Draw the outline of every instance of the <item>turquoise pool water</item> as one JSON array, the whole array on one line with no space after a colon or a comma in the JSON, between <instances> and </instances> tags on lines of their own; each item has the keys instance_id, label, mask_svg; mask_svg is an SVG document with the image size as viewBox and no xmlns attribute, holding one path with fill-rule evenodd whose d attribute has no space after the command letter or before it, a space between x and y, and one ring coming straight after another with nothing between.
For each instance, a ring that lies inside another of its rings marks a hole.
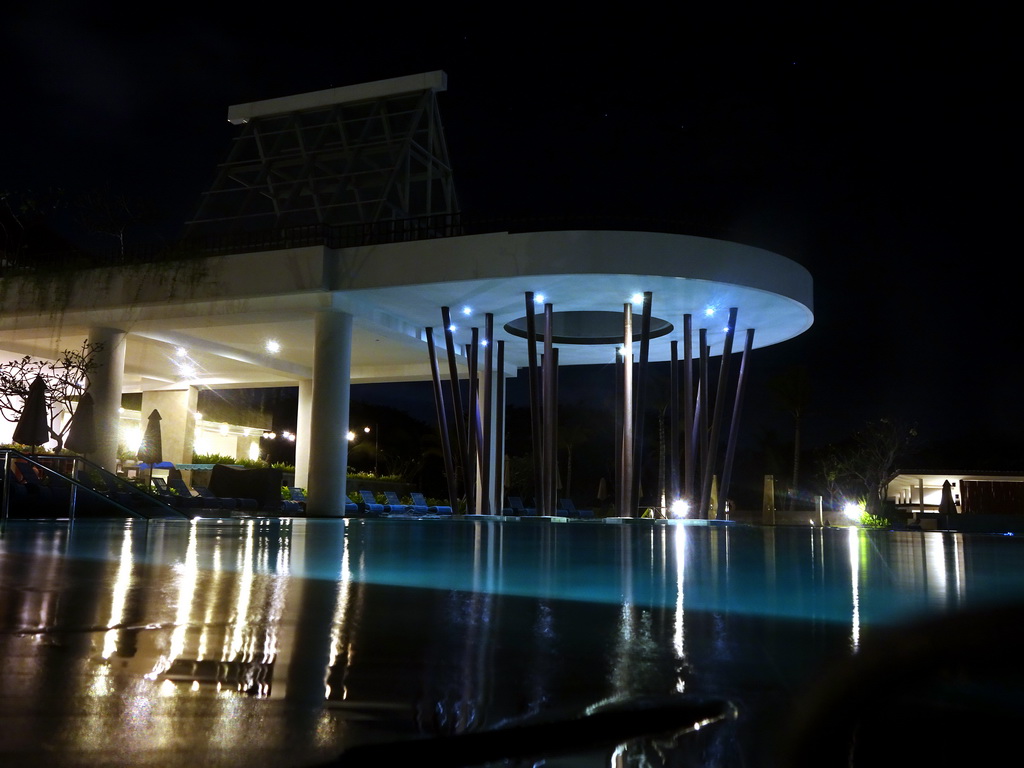
<instances>
[{"instance_id":1,"label":"turquoise pool water","mask_svg":"<svg viewBox=\"0 0 1024 768\"><path fill-rule=\"evenodd\" d=\"M39 523L11 522L0 532L0 762L27 765L312 765L357 742L469 732L639 695L679 693L727 698L738 706L739 719L700 736L695 748L703 765L771 765L786 712L824 672L855 657L873 637L924 618L1024 600L1024 540L1006 536L682 524L440 520L286 520Z\"/></svg>"}]
</instances>

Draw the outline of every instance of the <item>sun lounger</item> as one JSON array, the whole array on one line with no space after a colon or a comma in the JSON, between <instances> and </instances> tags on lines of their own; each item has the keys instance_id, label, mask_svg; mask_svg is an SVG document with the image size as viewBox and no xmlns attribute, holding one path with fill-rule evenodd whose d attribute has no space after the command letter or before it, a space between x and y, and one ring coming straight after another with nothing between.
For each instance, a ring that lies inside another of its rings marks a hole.
<instances>
[{"instance_id":1,"label":"sun lounger","mask_svg":"<svg viewBox=\"0 0 1024 768\"><path fill-rule=\"evenodd\" d=\"M568 498L560 498L559 503L560 509L564 511L568 517L585 519L594 517L593 510L578 510L576 509L572 500Z\"/></svg>"},{"instance_id":2,"label":"sun lounger","mask_svg":"<svg viewBox=\"0 0 1024 768\"><path fill-rule=\"evenodd\" d=\"M219 499L215 497L209 499L196 492L192 489L180 478L173 478L166 481L160 481L166 483L166 487L170 488L179 498L192 500L188 504L208 509L228 510L236 508L235 504L225 499ZM154 478L154 485L160 478Z\"/></svg>"},{"instance_id":3,"label":"sun lounger","mask_svg":"<svg viewBox=\"0 0 1024 768\"><path fill-rule=\"evenodd\" d=\"M427 513L442 515L452 515L453 511L452 506L430 505L422 493L414 492L410 494L415 509L424 508Z\"/></svg>"},{"instance_id":4,"label":"sun lounger","mask_svg":"<svg viewBox=\"0 0 1024 768\"><path fill-rule=\"evenodd\" d=\"M384 514L386 511L384 505L377 502L372 492L368 490L360 490L359 493L362 500L360 505L361 509L364 513L379 514Z\"/></svg>"},{"instance_id":5,"label":"sun lounger","mask_svg":"<svg viewBox=\"0 0 1024 768\"><path fill-rule=\"evenodd\" d=\"M154 477L152 481L158 495L164 502L177 509L198 509L206 506L200 498L192 494L191 490L185 487L183 492L177 489L173 493L164 478Z\"/></svg>"},{"instance_id":6,"label":"sun lounger","mask_svg":"<svg viewBox=\"0 0 1024 768\"><path fill-rule=\"evenodd\" d=\"M231 507L243 511L254 511L260 508L258 502L254 499L239 497L219 497L212 493L209 488L202 486L194 486L194 490L198 493L201 498L208 501L223 501L230 509Z\"/></svg>"},{"instance_id":7,"label":"sun lounger","mask_svg":"<svg viewBox=\"0 0 1024 768\"><path fill-rule=\"evenodd\" d=\"M287 487L289 498L282 501L282 511L297 514L306 512L307 499L303 489L295 487Z\"/></svg>"},{"instance_id":8,"label":"sun lounger","mask_svg":"<svg viewBox=\"0 0 1024 768\"><path fill-rule=\"evenodd\" d=\"M536 508L527 508L525 507L521 498L517 496L508 496L509 510L512 514L522 516L532 516L536 515Z\"/></svg>"},{"instance_id":9,"label":"sun lounger","mask_svg":"<svg viewBox=\"0 0 1024 768\"><path fill-rule=\"evenodd\" d=\"M384 495L386 500L385 511L389 513L427 513L426 507L419 508L418 506L406 504L401 501L396 492L392 491L384 491Z\"/></svg>"}]
</instances>

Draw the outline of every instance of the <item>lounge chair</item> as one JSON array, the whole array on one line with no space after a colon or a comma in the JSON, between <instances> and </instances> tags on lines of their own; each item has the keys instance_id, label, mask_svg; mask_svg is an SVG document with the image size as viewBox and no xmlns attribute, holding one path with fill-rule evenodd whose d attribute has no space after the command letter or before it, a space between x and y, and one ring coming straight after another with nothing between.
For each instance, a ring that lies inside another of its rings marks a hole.
<instances>
[{"instance_id":1,"label":"lounge chair","mask_svg":"<svg viewBox=\"0 0 1024 768\"><path fill-rule=\"evenodd\" d=\"M563 498L559 499L559 508L564 511L567 517L588 519L595 517L592 510L578 510L576 509L572 500L568 498Z\"/></svg>"},{"instance_id":2,"label":"lounge chair","mask_svg":"<svg viewBox=\"0 0 1024 768\"><path fill-rule=\"evenodd\" d=\"M395 491L384 491L384 495L386 500L385 511L389 513L418 513L422 514L427 512L426 505L421 508L417 505L404 504Z\"/></svg>"},{"instance_id":3,"label":"lounge chair","mask_svg":"<svg viewBox=\"0 0 1024 768\"><path fill-rule=\"evenodd\" d=\"M283 510L287 511L291 509L291 505L297 505L301 512L305 514L307 507L308 499L303 489L296 487L287 487L291 499L283 502ZM345 504L345 512L346 516L350 516L358 514L360 506L346 497Z\"/></svg>"},{"instance_id":4,"label":"lounge chair","mask_svg":"<svg viewBox=\"0 0 1024 768\"><path fill-rule=\"evenodd\" d=\"M189 499L188 505L192 505L208 509L226 510L237 508L233 500L221 499L216 497L206 498L191 488L180 478L172 478L164 481L159 478L154 478L154 485L159 481L163 483L181 499Z\"/></svg>"},{"instance_id":5,"label":"lounge chair","mask_svg":"<svg viewBox=\"0 0 1024 768\"><path fill-rule=\"evenodd\" d=\"M368 490L360 490L359 493L362 500L360 506L362 512L376 515L380 515L386 512L384 505L377 502L373 493Z\"/></svg>"},{"instance_id":6,"label":"lounge chair","mask_svg":"<svg viewBox=\"0 0 1024 768\"><path fill-rule=\"evenodd\" d=\"M216 495L205 486L194 486L194 489L202 499L209 501L220 501L225 503L229 508L233 508L244 511L254 511L259 509L259 503L254 499L239 497L220 497Z\"/></svg>"},{"instance_id":7,"label":"lounge chair","mask_svg":"<svg viewBox=\"0 0 1024 768\"><path fill-rule=\"evenodd\" d=\"M158 477L153 477L152 482L157 494L164 502L177 509L197 509L206 507L202 499L192 494L191 490L185 487L183 492L176 488L174 493L164 478Z\"/></svg>"},{"instance_id":8,"label":"lounge chair","mask_svg":"<svg viewBox=\"0 0 1024 768\"><path fill-rule=\"evenodd\" d=\"M414 492L410 494L413 504L416 509L423 508L428 513L442 515L453 515L453 510L451 506L435 505L430 505L422 493Z\"/></svg>"},{"instance_id":9,"label":"lounge chair","mask_svg":"<svg viewBox=\"0 0 1024 768\"><path fill-rule=\"evenodd\" d=\"M289 499L282 501L282 511L305 512L307 503L307 499L302 488L295 487L287 487Z\"/></svg>"},{"instance_id":10,"label":"lounge chair","mask_svg":"<svg viewBox=\"0 0 1024 768\"><path fill-rule=\"evenodd\" d=\"M523 503L521 497L515 496L508 496L509 508L512 514L522 516L532 516L536 515L536 508L526 508Z\"/></svg>"}]
</instances>

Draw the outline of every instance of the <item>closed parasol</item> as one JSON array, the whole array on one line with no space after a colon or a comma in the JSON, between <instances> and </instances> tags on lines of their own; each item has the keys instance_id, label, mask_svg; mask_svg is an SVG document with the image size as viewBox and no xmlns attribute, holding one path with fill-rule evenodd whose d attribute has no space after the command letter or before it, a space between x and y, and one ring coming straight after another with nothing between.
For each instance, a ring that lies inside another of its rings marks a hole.
<instances>
[{"instance_id":1,"label":"closed parasol","mask_svg":"<svg viewBox=\"0 0 1024 768\"><path fill-rule=\"evenodd\" d=\"M953 497L951 484L949 480L945 480L942 487L940 501L938 510L939 514L948 515L954 515L958 513Z\"/></svg>"},{"instance_id":2,"label":"closed parasol","mask_svg":"<svg viewBox=\"0 0 1024 768\"><path fill-rule=\"evenodd\" d=\"M87 392L80 398L72 418L69 433L64 446L74 452L81 454L87 454L95 450L97 445L94 404L91 394Z\"/></svg>"},{"instance_id":3,"label":"closed parasol","mask_svg":"<svg viewBox=\"0 0 1024 768\"><path fill-rule=\"evenodd\" d=\"M44 381L41 377L37 377L30 387L23 408L13 434L13 440L18 443L36 448L50 441L49 422L49 411L46 401L46 386Z\"/></svg>"},{"instance_id":4,"label":"closed parasol","mask_svg":"<svg viewBox=\"0 0 1024 768\"><path fill-rule=\"evenodd\" d=\"M151 465L162 461L161 417L158 410L154 409L148 418L148 422L139 448L137 452L137 459Z\"/></svg>"}]
</instances>

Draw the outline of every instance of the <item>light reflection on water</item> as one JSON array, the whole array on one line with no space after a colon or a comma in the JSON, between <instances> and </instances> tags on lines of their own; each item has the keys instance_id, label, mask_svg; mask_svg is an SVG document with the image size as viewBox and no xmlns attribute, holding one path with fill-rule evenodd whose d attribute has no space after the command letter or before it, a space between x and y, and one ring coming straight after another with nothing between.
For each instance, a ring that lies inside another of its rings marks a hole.
<instances>
[{"instance_id":1,"label":"light reflection on water","mask_svg":"<svg viewBox=\"0 0 1024 768\"><path fill-rule=\"evenodd\" d=\"M0 676L1 696L39 702L56 698L81 702L72 723L26 722L32 728L52 727L51 748L73 754L122 750L128 764L159 763L169 754L201 756L208 764L232 764L251 752L250 764L309 764L363 738L462 732L553 710L581 709L604 699L673 691L725 697L740 704L741 718L725 740L706 747L720 764L757 765L774 715L823 665L852 652L871 629L929 614L1024 597L1024 546L1014 538L809 528L465 521L209 520L147 523L9 524L0 537ZM0 735L0 754L17 754L28 736ZM240 732L239 724L252 723L258 734Z\"/></svg>"}]
</instances>

